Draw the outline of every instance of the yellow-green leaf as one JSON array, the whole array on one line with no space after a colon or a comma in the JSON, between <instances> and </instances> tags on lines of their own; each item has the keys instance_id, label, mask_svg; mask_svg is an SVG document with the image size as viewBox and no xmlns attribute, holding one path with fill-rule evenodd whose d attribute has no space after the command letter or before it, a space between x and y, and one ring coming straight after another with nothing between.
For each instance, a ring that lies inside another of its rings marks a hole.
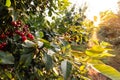
<instances>
[{"instance_id":1,"label":"yellow-green leaf","mask_svg":"<svg viewBox=\"0 0 120 80\"><path fill-rule=\"evenodd\" d=\"M10 0L6 0L6 2L5 6L10 7L11 5L11 1Z\"/></svg>"},{"instance_id":2,"label":"yellow-green leaf","mask_svg":"<svg viewBox=\"0 0 120 80\"><path fill-rule=\"evenodd\" d=\"M91 50L86 50L85 53L86 54L91 57L99 57L100 54L98 52Z\"/></svg>"},{"instance_id":3,"label":"yellow-green leaf","mask_svg":"<svg viewBox=\"0 0 120 80\"><path fill-rule=\"evenodd\" d=\"M97 53L102 53L105 49L98 45L96 45L92 47L91 50Z\"/></svg>"},{"instance_id":4,"label":"yellow-green leaf","mask_svg":"<svg viewBox=\"0 0 120 80\"><path fill-rule=\"evenodd\" d=\"M112 67L108 65L102 64L97 64L93 65L93 66L104 75L108 77L113 80L120 80L120 72L115 69Z\"/></svg>"}]
</instances>

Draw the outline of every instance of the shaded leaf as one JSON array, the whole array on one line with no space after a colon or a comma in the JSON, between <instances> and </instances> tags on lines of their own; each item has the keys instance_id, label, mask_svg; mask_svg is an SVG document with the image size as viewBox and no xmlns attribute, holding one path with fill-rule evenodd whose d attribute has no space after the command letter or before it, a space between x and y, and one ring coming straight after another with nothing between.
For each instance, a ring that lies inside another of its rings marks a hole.
<instances>
[{"instance_id":1,"label":"shaded leaf","mask_svg":"<svg viewBox=\"0 0 120 80\"><path fill-rule=\"evenodd\" d=\"M0 64L14 64L14 58L12 54L7 52L0 51Z\"/></svg>"},{"instance_id":2,"label":"shaded leaf","mask_svg":"<svg viewBox=\"0 0 120 80\"><path fill-rule=\"evenodd\" d=\"M51 9L48 13L49 16L52 16L52 12Z\"/></svg>"},{"instance_id":3,"label":"shaded leaf","mask_svg":"<svg viewBox=\"0 0 120 80\"><path fill-rule=\"evenodd\" d=\"M22 54L20 60L20 65L23 65L25 67L29 66L31 62L33 57L33 53L28 53L30 54Z\"/></svg>"},{"instance_id":4,"label":"shaded leaf","mask_svg":"<svg viewBox=\"0 0 120 80\"><path fill-rule=\"evenodd\" d=\"M44 55L45 66L47 70L50 70L53 66L53 61L51 56L47 54Z\"/></svg>"},{"instance_id":5,"label":"shaded leaf","mask_svg":"<svg viewBox=\"0 0 120 80\"><path fill-rule=\"evenodd\" d=\"M74 50L80 51L84 51L86 48L86 46L84 45L71 45L71 48Z\"/></svg>"},{"instance_id":6,"label":"shaded leaf","mask_svg":"<svg viewBox=\"0 0 120 80\"><path fill-rule=\"evenodd\" d=\"M12 75L9 71L5 71L5 74L11 79L12 79Z\"/></svg>"}]
</instances>

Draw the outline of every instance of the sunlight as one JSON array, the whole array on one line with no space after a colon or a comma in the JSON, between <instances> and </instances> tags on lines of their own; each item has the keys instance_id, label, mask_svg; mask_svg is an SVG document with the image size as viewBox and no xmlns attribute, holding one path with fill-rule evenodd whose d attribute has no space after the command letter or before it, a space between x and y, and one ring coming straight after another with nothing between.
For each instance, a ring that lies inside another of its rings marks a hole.
<instances>
[{"instance_id":1,"label":"sunlight","mask_svg":"<svg viewBox=\"0 0 120 80\"><path fill-rule=\"evenodd\" d=\"M88 7L87 12L86 10L86 14L87 18L93 21L94 21L94 16L97 16L98 20L96 21L96 25L99 24L100 20L99 22L99 14L101 11L110 10L111 10L115 13L117 13L118 5L117 4L118 0L69 0L72 4L76 4L76 6L80 7L82 4L86 2Z\"/></svg>"}]
</instances>

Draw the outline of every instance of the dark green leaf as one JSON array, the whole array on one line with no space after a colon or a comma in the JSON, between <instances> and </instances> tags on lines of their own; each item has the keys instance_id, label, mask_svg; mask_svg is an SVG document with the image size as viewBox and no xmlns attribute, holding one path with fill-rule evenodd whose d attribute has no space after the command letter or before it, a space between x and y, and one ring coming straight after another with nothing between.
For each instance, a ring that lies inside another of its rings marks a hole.
<instances>
[{"instance_id":1,"label":"dark green leaf","mask_svg":"<svg viewBox=\"0 0 120 80\"><path fill-rule=\"evenodd\" d=\"M51 10L48 12L48 16L52 16L52 11Z\"/></svg>"},{"instance_id":2,"label":"dark green leaf","mask_svg":"<svg viewBox=\"0 0 120 80\"><path fill-rule=\"evenodd\" d=\"M47 70L50 70L53 66L53 61L51 56L47 54L44 55L45 66Z\"/></svg>"},{"instance_id":3,"label":"dark green leaf","mask_svg":"<svg viewBox=\"0 0 120 80\"><path fill-rule=\"evenodd\" d=\"M20 60L20 65L23 65L25 67L29 66L31 62L33 57L33 53L28 53L30 54L22 54Z\"/></svg>"},{"instance_id":4,"label":"dark green leaf","mask_svg":"<svg viewBox=\"0 0 120 80\"><path fill-rule=\"evenodd\" d=\"M14 58L12 54L7 52L0 51L0 64L14 64Z\"/></svg>"},{"instance_id":5,"label":"dark green leaf","mask_svg":"<svg viewBox=\"0 0 120 80\"><path fill-rule=\"evenodd\" d=\"M62 71L64 79L65 80L67 80L69 78L72 68L72 64L66 60L64 61L62 61L61 66Z\"/></svg>"}]
</instances>

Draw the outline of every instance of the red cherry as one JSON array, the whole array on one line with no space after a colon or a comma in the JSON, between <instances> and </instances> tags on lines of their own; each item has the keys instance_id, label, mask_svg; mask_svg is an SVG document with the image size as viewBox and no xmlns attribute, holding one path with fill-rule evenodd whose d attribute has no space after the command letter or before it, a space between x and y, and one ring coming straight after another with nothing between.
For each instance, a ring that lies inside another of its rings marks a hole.
<instances>
[{"instance_id":1,"label":"red cherry","mask_svg":"<svg viewBox=\"0 0 120 80\"><path fill-rule=\"evenodd\" d=\"M32 40L34 39L34 36L30 33L28 33L27 36L29 38Z\"/></svg>"},{"instance_id":2,"label":"red cherry","mask_svg":"<svg viewBox=\"0 0 120 80\"><path fill-rule=\"evenodd\" d=\"M23 31L26 32L28 31L28 28L24 27L23 26Z\"/></svg>"},{"instance_id":3,"label":"red cherry","mask_svg":"<svg viewBox=\"0 0 120 80\"><path fill-rule=\"evenodd\" d=\"M7 36L5 34L1 34L0 37L1 39L5 39Z\"/></svg>"},{"instance_id":4,"label":"red cherry","mask_svg":"<svg viewBox=\"0 0 120 80\"><path fill-rule=\"evenodd\" d=\"M24 36L25 34L25 32L22 32L18 30L16 30L15 33L21 36Z\"/></svg>"},{"instance_id":5,"label":"red cherry","mask_svg":"<svg viewBox=\"0 0 120 80\"><path fill-rule=\"evenodd\" d=\"M14 33L12 32L10 32L9 36L14 36Z\"/></svg>"},{"instance_id":6,"label":"red cherry","mask_svg":"<svg viewBox=\"0 0 120 80\"><path fill-rule=\"evenodd\" d=\"M28 39L27 38L26 36L21 36L23 42Z\"/></svg>"},{"instance_id":7,"label":"red cherry","mask_svg":"<svg viewBox=\"0 0 120 80\"><path fill-rule=\"evenodd\" d=\"M21 32L19 30L15 30L16 35L17 34Z\"/></svg>"},{"instance_id":8,"label":"red cherry","mask_svg":"<svg viewBox=\"0 0 120 80\"><path fill-rule=\"evenodd\" d=\"M21 21L19 20L15 22L17 23L16 27L20 27L21 25Z\"/></svg>"},{"instance_id":9,"label":"red cherry","mask_svg":"<svg viewBox=\"0 0 120 80\"><path fill-rule=\"evenodd\" d=\"M9 35L11 33L7 31L6 34L7 35Z\"/></svg>"},{"instance_id":10,"label":"red cherry","mask_svg":"<svg viewBox=\"0 0 120 80\"><path fill-rule=\"evenodd\" d=\"M11 24L13 26L17 26L17 22L16 21L12 21Z\"/></svg>"},{"instance_id":11,"label":"red cherry","mask_svg":"<svg viewBox=\"0 0 120 80\"><path fill-rule=\"evenodd\" d=\"M0 45L0 49L3 49L3 45L1 43Z\"/></svg>"},{"instance_id":12,"label":"red cherry","mask_svg":"<svg viewBox=\"0 0 120 80\"><path fill-rule=\"evenodd\" d=\"M21 21L19 20L18 19L17 24L21 24Z\"/></svg>"},{"instance_id":13,"label":"red cherry","mask_svg":"<svg viewBox=\"0 0 120 80\"><path fill-rule=\"evenodd\" d=\"M28 28L29 26L28 25L24 25L24 28Z\"/></svg>"},{"instance_id":14,"label":"red cherry","mask_svg":"<svg viewBox=\"0 0 120 80\"><path fill-rule=\"evenodd\" d=\"M15 33L18 33L19 31L20 30L15 30Z\"/></svg>"},{"instance_id":15,"label":"red cherry","mask_svg":"<svg viewBox=\"0 0 120 80\"><path fill-rule=\"evenodd\" d=\"M24 32L19 32L21 33L18 35L23 36L26 34Z\"/></svg>"},{"instance_id":16,"label":"red cherry","mask_svg":"<svg viewBox=\"0 0 120 80\"><path fill-rule=\"evenodd\" d=\"M2 42L1 44L4 48L7 44L6 42Z\"/></svg>"}]
</instances>

